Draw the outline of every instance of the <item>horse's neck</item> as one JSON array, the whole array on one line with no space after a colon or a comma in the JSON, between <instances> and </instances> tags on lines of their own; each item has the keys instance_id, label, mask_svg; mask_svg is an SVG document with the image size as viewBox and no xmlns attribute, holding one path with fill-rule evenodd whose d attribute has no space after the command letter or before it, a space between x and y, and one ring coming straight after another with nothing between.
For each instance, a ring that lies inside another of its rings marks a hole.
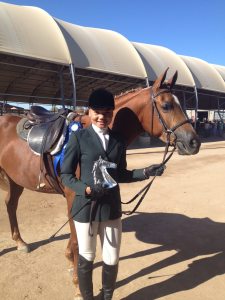
<instances>
[{"instance_id":1,"label":"horse's neck","mask_svg":"<svg viewBox=\"0 0 225 300\"><path fill-rule=\"evenodd\" d=\"M143 125L144 121L144 117L146 108L147 101L149 101L149 96L148 98L149 93L148 88L144 88L146 89L137 90L129 92L115 98L115 108L112 121L110 127L113 131L118 132L123 136L125 140L127 145L131 143L139 134L145 130ZM81 121L84 127L87 127L92 123L88 115L83 115ZM146 121L150 122L150 119Z\"/></svg>"},{"instance_id":2,"label":"horse's neck","mask_svg":"<svg viewBox=\"0 0 225 300\"><path fill-rule=\"evenodd\" d=\"M126 141L127 145L133 141L140 133L144 131L142 122L143 122L144 109L146 108L146 88L141 90L137 90L120 96L116 98L115 103L116 101L116 108L114 112L114 117L111 126L113 130L118 132L122 134Z\"/></svg>"},{"instance_id":3,"label":"horse's neck","mask_svg":"<svg viewBox=\"0 0 225 300\"><path fill-rule=\"evenodd\" d=\"M135 102L136 98L143 90L144 89L135 89L137 90L132 90L120 95L116 97L115 98L116 109L114 110L116 111L124 107L129 107L135 110L136 108Z\"/></svg>"}]
</instances>

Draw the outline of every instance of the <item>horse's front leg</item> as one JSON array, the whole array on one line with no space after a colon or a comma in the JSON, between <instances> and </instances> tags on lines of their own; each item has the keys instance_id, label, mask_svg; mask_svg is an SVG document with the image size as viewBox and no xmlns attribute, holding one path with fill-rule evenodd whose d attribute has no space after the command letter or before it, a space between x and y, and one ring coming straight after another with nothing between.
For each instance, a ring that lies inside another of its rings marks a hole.
<instances>
[{"instance_id":1,"label":"horse's front leg","mask_svg":"<svg viewBox=\"0 0 225 300\"><path fill-rule=\"evenodd\" d=\"M72 219L71 218L69 222L70 228L70 233L71 231L70 237L65 253L66 256L72 265L73 269L73 275L72 273L73 278L73 282L75 286L75 296L74 300L81 300L83 299L80 293L77 271L78 263L78 244L76 231L74 223ZM68 216L71 217L70 214L71 209L75 193L65 188L65 195L67 200L68 212Z\"/></svg>"},{"instance_id":2,"label":"horse's front leg","mask_svg":"<svg viewBox=\"0 0 225 300\"><path fill-rule=\"evenodd\" d=\"M71 233L70 236L67 246L67 247L65 251L65 255L68 260L70 264L68 270L69 272L73 273L74 269L74 260L72 248L72 242Z\"/></svg>"},{"instance_id":3,"label":"horse's front leg","mask_svg":"<svg viewBox=\"0 0 225 300\"><path fill-rule=\"evenodd\" d=\"M73 255L73 282L75 286L75 296L74 300L81 300L83 299L81 295L79 287L78 274L78 257L79 253L77 237L76 231L73 220L70 220L70 227L71 231L70 242L70 248Z\"/></svg>"},{"instance_id":4,"label":"horse's front leg","mask_svg":"<svg viewBox=\"0 0 225 300\"><path fill-rule=\"evenodd\" d=\"M24 188L18 185L12 180L7 176L8 182L8 192L5 201L7 208L8 215L11 228L12 238L16 242L17 246L17 250L25 252L29 252L29 250L30 250L28 246L21 237L17 220L16 210L17 212L18 202L20 197L22 193Z\"/></svg>"}]
</instances>

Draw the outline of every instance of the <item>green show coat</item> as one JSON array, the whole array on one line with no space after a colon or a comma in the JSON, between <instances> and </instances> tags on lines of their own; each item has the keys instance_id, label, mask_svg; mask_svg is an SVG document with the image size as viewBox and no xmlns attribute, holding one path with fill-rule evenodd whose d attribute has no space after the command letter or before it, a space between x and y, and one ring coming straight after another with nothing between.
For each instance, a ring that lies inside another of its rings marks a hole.
<instances>
[{"instance_id":1,"label":"green show coat","mask_svg":"<svg viewBox=\"0 0 225 300\"><path fill-rule=\"evenodd\" d=\"M91 125L90 127L71 133L69 141L66 147L65 153L61 169L61 178L64 185L76 192L76 201L74 198L71 214L77 222L89 222L90 216L90 198L85 193L86 187L88 186L92 187L94 184L93 174L92 173L94 162L98 160L100 156L104 159L117 164L117 169L108 169L107 171L117 183L132 182L146 179L143 173L143 169L138 169L131 171L127 170L126 153L126 149L124 141L120 136L109 129L109 143L105 152L99 137ZM101 198L98 202L94 221L103 221L116 219L122 216L121 205L121 200L119 186L117 185L116 187L109 189L107 195ZM80 178L76 178L75 171L78 165L80 166Z\"/></svg>"}]
</instances>

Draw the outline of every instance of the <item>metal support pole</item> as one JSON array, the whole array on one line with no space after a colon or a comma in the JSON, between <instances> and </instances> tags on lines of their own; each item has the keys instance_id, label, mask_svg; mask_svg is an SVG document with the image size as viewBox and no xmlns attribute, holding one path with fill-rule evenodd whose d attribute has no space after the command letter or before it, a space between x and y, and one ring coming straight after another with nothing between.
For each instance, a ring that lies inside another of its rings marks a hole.
<instances>
[{"instance_id":1,"label":"metal support pole","mask_svg":"<svg viewBox=\"0 0 225 300\"><path fill-rule=\"evenodd\" d=\"M186 99L186 95L184 90L183 93L183 101L184 99L183 104L183 109L185 114L188 119L189 119L189 117L187 112ZM195 122L194 126L196 126L196 119Z\"/></svg>"},{"instance_id":2,"label":"metal support pole","mask_svg":"<svg viewBox=\"0 0 225 300\"><path fill-rule=\"evenodd\" d=\"M71 63L70 66L70 70L72 79L73 89L73 107L75 110L76 104L76 89L75 74L75 69L73 63Z\"/></svg>"},{"instance_id":3,"label":"metal support pole","mask_svg":"<svg viewBox=\"0 0 225 300\"><path fill-rule=\"evenodd\" d=\"M147 87L151 86L149 84L149 82L148 77L145 78L146 86ZM149 146L151 146L151 137L149 134Z\"/></svg>"},{"instance_id":4,"label":"metal support pole","mask_svg":"<svg viewBox=\"0 0 225 300\"><path fill-rule=\"evenodd\" d=\"M196 115L195 120L196 120L195 123L195 130L196 128L196 124L198 113L198 109L199 103L198 94L196 86L194 86L195 96L196 100L195 113L195 117Z\"/></svg>"},{"instance_id":5,"label":"metal support pole","mask_svg":"<svg viewBox=\"0 0 225 300\"><path fill-rule=\"evenodd\" d=\"M183 101L184 99L183 103L183 107L186 114L187 114L186 111L187 108L186 103L186 95L184 90L183 92Z\"/></svg>"},{"instance_id":6,"label":"metal support pole","mask_svg":"<svg viewBox=\"0 0 225 300\"><path fill-rule=\"evenodd\" d=\"M217 98L218 108L218 115L222 123L224 123L223 120L223 118L221 114L220 107L219 97ZM224 116L224 113L223 114Z\"/></svg>"},{"instance_id":7,"label":"metal support pole","mask_svg":"<svg viewBox=\"0 0 225 300\"><path fill-rule=\"evenodd\" d=\"M6 113L6 107L7 101L5 100L3 100L3 104L2 108L3 114Z\"/></svg>"},{"instance_id":8,"label":"metal support pole","mask_svg":"<svg viewBox=\"0 0 225 300\"><path fill-rule=\"evenodd\" d=\"M62 103L62 106L65 110L65 101L64 92L63 77L63 67L60 71L59 75L60 81L60 91Z\"/></svg>"}]
</instances>

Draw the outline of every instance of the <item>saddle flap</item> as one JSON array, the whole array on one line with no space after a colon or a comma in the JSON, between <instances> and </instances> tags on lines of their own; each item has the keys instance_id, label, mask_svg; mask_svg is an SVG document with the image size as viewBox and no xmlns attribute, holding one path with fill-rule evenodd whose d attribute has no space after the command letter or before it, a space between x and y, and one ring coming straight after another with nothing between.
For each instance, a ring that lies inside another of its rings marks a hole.
<instances>
[{"instance_id":1,"label":"saddle flap","mask_svg":"<svg viewBox=\"0 0 225 300\"><path fill-rule=\"evenodd\" d=\"M47 153L51 151L51 150L57 142L61 135L64 130L64 127L67 126L66 123L65 119L61 117L58 118L58 119L53 122L46 123L42 123L38 125L33 126L30 131L27 139L29 146L35 153L42 155L43 153Z\"/></svg>"},{"instance_id":2,"label":"saddle flap","mask_svg":"<svg viewBox=\"0 0 225 300\"><path fill-rule=\"evenodd\" d=\"M30 121L27 120L27 118L22 118L17 124L16 128L17 134L20 138L26 141L27 141L28 133L29 135L30 128L27 129L26 127L26 123Z\"/></svg>"}]
</instances>

